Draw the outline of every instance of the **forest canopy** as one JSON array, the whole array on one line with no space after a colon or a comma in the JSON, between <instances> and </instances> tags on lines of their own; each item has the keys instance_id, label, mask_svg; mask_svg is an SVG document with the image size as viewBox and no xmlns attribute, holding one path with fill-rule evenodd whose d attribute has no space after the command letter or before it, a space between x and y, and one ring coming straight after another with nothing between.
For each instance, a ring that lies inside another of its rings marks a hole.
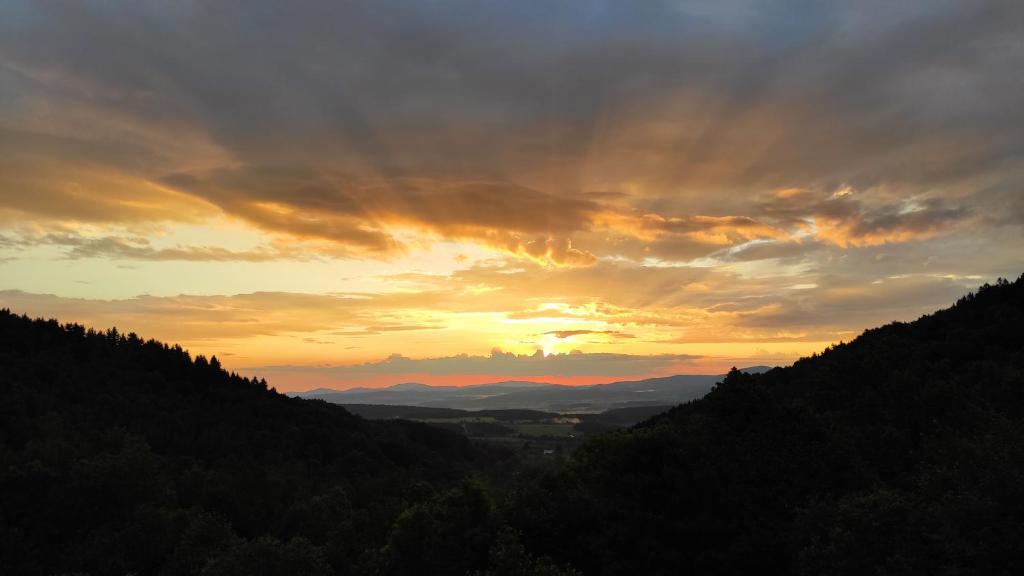
<instances>
[{"instance_id":1,"label":"forest canopy","mask_svg":"<svg viewBox=\"0 0 1024 576\"><path fill-rule=\"evenodd\" d=\"M756 375L733 371L704 398L674 408L631 429L600 434L562 462L541 468L524 466L513 455L428 425L404 421L366 421L326 402L285 397L258 380L224 372L216 358L192 357L180 348L126 334L0 313L0 564L16 574L750 574L1012 574L1024 557L1024 333L1024 277L983 287L950 307L912 322L888 324L787 367Z\"/></svg>"}]
</instances>

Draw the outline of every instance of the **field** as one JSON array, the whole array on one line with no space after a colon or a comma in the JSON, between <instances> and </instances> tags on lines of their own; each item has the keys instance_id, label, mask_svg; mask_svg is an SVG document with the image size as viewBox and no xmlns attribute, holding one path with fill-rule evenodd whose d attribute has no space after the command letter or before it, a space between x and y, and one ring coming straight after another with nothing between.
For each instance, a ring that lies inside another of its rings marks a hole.
<instances>
[{"instance_id":1,"label":"field","mask_svg":"<svg viewBox=\"0 0 1024 576\"><path fill-rule=\"evenodd\" d=\"M470 411L442 408L405 406L345 404L347 410L368 419L403 419L424 422L462 434L476 441L494 443L513 448L529 458L548 458L572 451L590 436L612 430L631 426L666 410L670 406L647 406L616 409L594 414L564 414L531 410L492 410Z\"/></svg>"}]
</instances>

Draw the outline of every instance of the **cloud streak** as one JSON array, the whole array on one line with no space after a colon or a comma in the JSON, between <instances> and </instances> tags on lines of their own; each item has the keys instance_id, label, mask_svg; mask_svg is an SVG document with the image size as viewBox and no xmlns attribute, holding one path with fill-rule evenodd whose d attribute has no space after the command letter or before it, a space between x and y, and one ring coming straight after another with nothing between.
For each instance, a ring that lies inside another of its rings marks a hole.
<instances>
[{"instance_id":1,"label":"cloud streak","mask_svg":"<svg viewBox=\"0 0 1024 576\"><path fill-rule=\"evenodd\" d=\"M1004 72L1024 64L1019 41L1020 3L996 0L941 6L908 4L900 10L865 3L736 3L742 8L709 8L686 2L653 2L642 8L604 4L574 8L531 3L444 3L436 10L388 1L356 7L318 1L294 11L258 2L241 12L195 4L178 6L144 2L116 11L98 4L40 7L33 3L10 3L4 12L0 58L6 98L0 112L4 207L29 214L100 221L197 219L213 210L232 215L270 232L333 241L340 255L374 257L407 250L406 232L471 241L550 265L584 266L608 256L690 259L754 239L781 239L794 233L785 224L820 216L822 238L843 246L914 241L951 231L965 213L955 205L940 207L936 194L968 198L976 215L995 210L977 191L1022 167L1021 87ZM813 205L792 206L787 222L765 222L751 211L751 202L767 189L833 190L842 185L882 193L862 196L859 217L830 220ZM919 214L892 210L915 197L923 203Z\"/></svg>"},{"instance_id":2,"label":"cloud streak","mask_svg":"<svg viewBox=\"0 0 1024 576\"><path fill-rule=\"evenodd\" d=\"M1023 4L1014 0L965 2L764 0L554 3L537 0L343 3L313 0L298 7L260 0L237 4L136 2L126 5L16 1L0 3L0 303L20 311L134 330L209 352L225 351L240 365L373 365L398 352L392 364L431 371L464 353L466 366L567 370L576 359L534 360L536 349L566 354L574 349L613 371L624 356L690 355L725 365L727 358L792 358L877 323L915 317L983 281L1020 275L1024 226L1024 97ZM516 359L487 356L496 346Z\"/></svg>"},{"instance_id":3,"label":"cloud streak","mask_svg":"<svg viewBox=\"0 0 1024 576\"><path fill-rule=\"evenodd\" d=\"M278 372L300 372L326 374L341 378L349 377L366 378L384 375L477 376L487 378L543 377L620 376L660 373L684 370L687 363L701 357L681 354L633 355L606 353L576 353L543 355L540 351L527 355L519 355L495 349L487 356L458 355L446 357L414 359L394 354L381 361L345 366L318 367L272 366L256 369L271 374Z\"/></svg>"}]
</instances>

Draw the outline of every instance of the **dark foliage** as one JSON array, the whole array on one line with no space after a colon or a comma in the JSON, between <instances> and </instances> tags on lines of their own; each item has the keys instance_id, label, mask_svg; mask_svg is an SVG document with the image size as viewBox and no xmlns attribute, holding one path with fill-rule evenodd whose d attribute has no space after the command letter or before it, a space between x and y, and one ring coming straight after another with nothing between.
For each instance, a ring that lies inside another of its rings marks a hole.
<instances>
[{"instance_id":1,"label":"dark foliage","mask_svg":"<svg viewBox=\"0 0 1024 576\"><path fill-rule=\"evenodd\" d=\"M353 404L339 403L351 413L370 419L390 419L397 418L414 420L419 419L439 419L490 418L500 421L539 420L560 417L559 413L520 409L465 410L448 408L396 405L364 404ZM665 406L662 411L667 410Z\"/></svg>"},{"instance_id":2,"label":"dark foliage","mask_svg":"<svg viewBox=\"0 0 1024 576\"><path fill-rule=\"evenodd\" d=\"M512 524L523 532L527 548L572 564L586 574L992 574L1015 574L1024 563L1024 341L1024 277L1013 283L1000 281L960 300L954 307L909 323L893 323L789 367L754 376L734 371L704 399L680 406L629 431L609 433L579 449L570 465L521 488L508 508Z\"/></svg>"},{"instance_id":3,"label":"dark foliage","mask_svg":"<svg viewBox=\"0 0 1024 576\"><path fill-rule=\"evenodd\" d=\"M0 566L6 574L90 573L95 574L346 574L362 568L372 572L387 566L386 545L394 523L406 508L453 484L487 462L488 456L461 436L421 424L404 421L369 422L323 401L293 399L266 389L266 383L224 372L216 359L192 358L182 349L112 331L95 333L80 326L20 317L0 312Z\"/></svg>"},{"instance_id":4,"label":"dark foliage","mask_svg":"<svg viewBox=\"0 0 1024 576\"><path fill-rule=\"evenodd\" d=\"M287 398L265 388L265 383L225 373L214 359L191 358L183 350L134 337L0 314L0 567L11 574L447 574L460 575L677 574L988 575L1015 574L1024 557L1024 277L980 289L951 308L909 323L890 324L783 369L753 375L733 370L706 398L671 409L628 430L614 430L589 441L569 458L537 467L520 466L443 429L402 421L369 422L323 402Z\"/></svg>"}]
</instances>

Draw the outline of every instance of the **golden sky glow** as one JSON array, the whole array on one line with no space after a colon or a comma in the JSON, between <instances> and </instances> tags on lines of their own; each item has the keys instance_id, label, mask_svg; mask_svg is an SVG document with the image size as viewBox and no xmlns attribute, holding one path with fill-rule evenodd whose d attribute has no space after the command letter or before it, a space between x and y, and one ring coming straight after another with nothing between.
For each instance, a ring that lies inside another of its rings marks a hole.
<instances>
[{"instance_id":1,"label":"golden sky glow","mask_svg":"<svg viewBox=\"0 0 1024 576\"><path fill-rule=\"evenodd\" d=\"M430 4L375 2L358 9L325 1L294 11L255 2L230 8L176 3L135 3L117 10L96 4L7 3L0 11L0 305L18 312L137 332L219 357L228 368L265 376L280 390L419 382L466 384L508 379L585 383L681 373L718 373L734 365L783 364L890 320L914 318L997 276L1015 277L1022 271L1024 124L1019 2L814 4L804 11L758 2L556 5L549 3Z\"/></svg>"}]
</instances>

